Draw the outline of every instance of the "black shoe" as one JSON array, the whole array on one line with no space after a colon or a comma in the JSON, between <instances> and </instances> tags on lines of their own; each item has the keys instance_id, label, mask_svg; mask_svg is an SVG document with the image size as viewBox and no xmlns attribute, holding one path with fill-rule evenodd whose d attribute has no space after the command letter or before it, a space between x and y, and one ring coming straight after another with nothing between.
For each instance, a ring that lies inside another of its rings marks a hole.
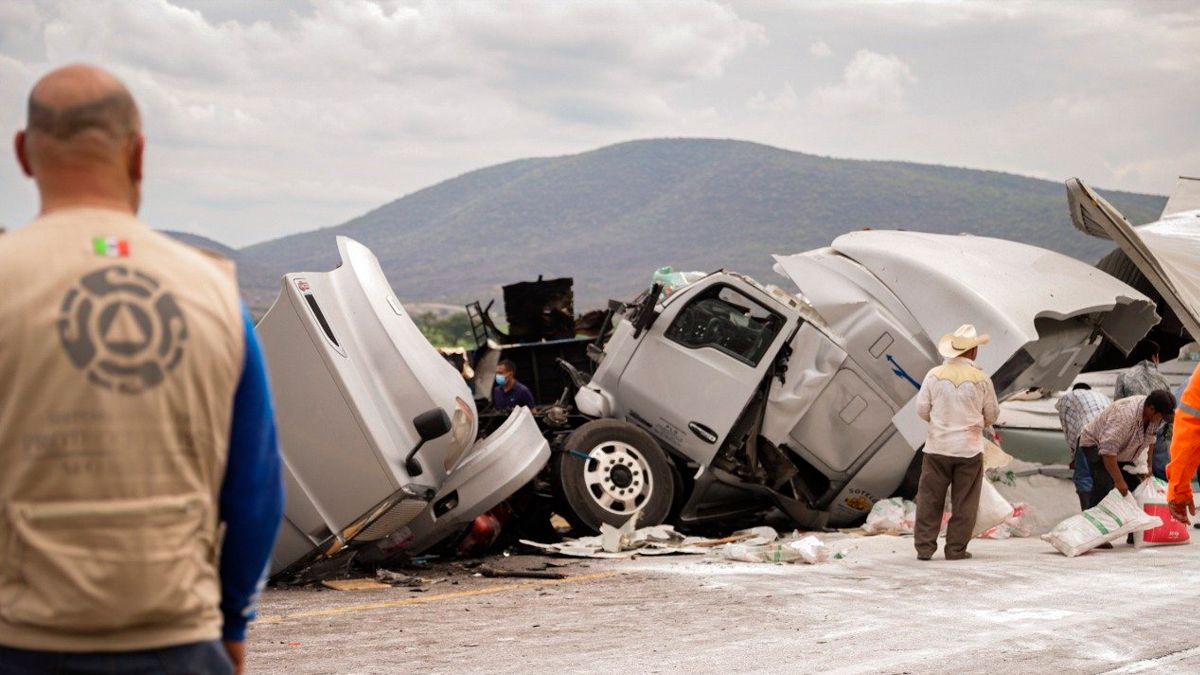
<instances>
[{"instance_id":1,"label":"black shoe","mask_svg":"<svg viewBox=\"0 0 1200 675\"><path fill-rule=\"evenodd\" d=\"M1195 522L1197 523L1193 523L1193 528L1196 529L1200 529L1200 521Z\"/></svg>"},{"instance_id":2,"label":"black shoe","mask_svg":"<svg viewBox=\"0 0 1200 675\"><path fill-rule=\"evenodd\" d=\"M920 554L920 553L917 555L917 559L921 561L928 561L932 559L932 554Z\"/></svg>"},{"instance_id":3,"label":"black shoe","mask_svg":"<svg viewBox=\"0 0 1200 675\"><path fill-rule=\"evenodd\" d=\"M1106 542L1096 547L1098 549L1110 550L1114 548L1113 544L1110 542Z\"/></svg>"},{"instance_id":4,"label":"black shoe","mask_svg":"<svg viewBox=\"0 0 1200 675\"><path fill-rule=\"evenodd\" d=\"M946 554L946 560L965 560L970 559L974 556L969 552L964 552L959 554Z\"/></svg>"}]
</instances>

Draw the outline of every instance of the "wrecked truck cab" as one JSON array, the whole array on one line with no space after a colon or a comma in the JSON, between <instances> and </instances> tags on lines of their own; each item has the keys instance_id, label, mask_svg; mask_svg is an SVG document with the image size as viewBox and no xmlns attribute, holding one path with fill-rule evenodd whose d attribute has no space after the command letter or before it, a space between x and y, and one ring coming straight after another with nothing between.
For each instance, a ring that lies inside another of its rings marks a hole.
<instances>
[{"instance_id":1,"label":"wrecked truck cab","mask_svg":"<svg viewBox=\"0 0 1200 675\"><path fill-rule=\"evenodd\" d=\"M287 492L284 518L271 567L272 576L304 562L335 553L347 545L380 541L409 527L413 535L391 543L398 549L418 552L456 531L465 522L499 503L542 470L550 451L528 411L516 410L498 433L476 443L477 413L470 390L454 368L426 340L392 291L373 253L348 237L336 238L342 265L327 273L292 273L284 276L279 297L257 326L271 376Z\"/></svg>"},{"instance_id":2,"label":"wrecked truck cab","mask_svg":"<svg viewBox=\"0 0 1200 675\"><path fill-rule=\"evenodd\" d=\"M1127 351L1157 320L1152 303L1132 289L1078 261L1031 246L987 238L876 231L844 235L827 248L777 259L777 270L794 281L801 292L795 295L728 271L708 275L658 303L622 318L591 381L577 393L576 404L583 413L612 419L647 434L673 461L678 519L686 523L731 516L769 501L806 528L848 525L865 516L875 501L894 494L924 440L924 424L916 418L914 402L921 378L938 362L936 339L966 321L974 322L993 336L993 344L981 351L980 364L996 380L999 393L1070 383L1104 336ZM572 446L556 460L561 493L583 524L606 514L595 506L630 484L604 447L618 443L594 433L586 447ZM630 517L623 511L603 521L616 524ZM657 485L673 480L671 476L652 476ZM634 461L635 468L646 473L652 466Z\"/></svg>"}]
</instances>

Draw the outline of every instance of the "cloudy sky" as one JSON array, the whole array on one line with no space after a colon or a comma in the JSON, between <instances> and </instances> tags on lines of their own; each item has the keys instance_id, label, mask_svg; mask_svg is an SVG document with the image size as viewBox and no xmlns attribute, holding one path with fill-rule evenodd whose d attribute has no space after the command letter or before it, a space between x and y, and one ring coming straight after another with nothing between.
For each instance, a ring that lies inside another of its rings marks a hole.
<instances>
[{"instance_id":1,"label":"cloudy sky","mask_svg":"<svg viewBox=\"0 0 1200 675\"><path fill-rule=\"evenodd\" d=\"M0 128L10 133L24 124L24 101L33 82L52 66L81 60L108 66L127 82L142 106L149 146L143 215L156 226L196 232L238 246L297 231L336 224L389 200L472 169L516 158L573 153L637 137L685 136L739 138L815 154L868 159L898 159L993 169L1059 180L1078 174L1098 186L1166 194L1179 174L1200 174L1200 6L1195 3L1125 3L784 0L725 3L705 0L493 2L344 0L252 2L237 0L3 0L0 4ZM37 206L32 186L10 161L0 161L0 225L25 223Z\"/></svg>"}]
</instances>

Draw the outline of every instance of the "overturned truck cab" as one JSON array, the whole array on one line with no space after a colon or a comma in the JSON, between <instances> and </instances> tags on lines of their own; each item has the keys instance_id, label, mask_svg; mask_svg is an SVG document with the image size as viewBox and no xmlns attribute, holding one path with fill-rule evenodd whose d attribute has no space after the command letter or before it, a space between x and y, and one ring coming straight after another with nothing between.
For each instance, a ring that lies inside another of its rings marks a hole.
<instances>
[{"instance_id":1,"label":"overturned truck cab","mask_svg":"<svg viewBox=\"0 0 1200 675\"><path fill-rule=\"evenodd\" d=\"M519 408L489 437L476 441L477 411L467 384L421 333L391 289L373 253L348 237L336 238L342 265L328 273L291 273L283 276L281 293L257 327L271 375L271 388L275 399L286 490L285 520L278 538L270 573L275 576L353 545L375 542L390 552L422 552L505 499L539 473L549 458L550 450L529 410Z\"/></svg>"},{"instance_id":2,"label":"overturned truck cab","mask_svg":"<svg viewBox=\"0 0 1200 675\"><path fill-rule=\"evenodd\" d=\"M553 466L562 513L584 530L622 522L638 512L644 525L671 518L697 524L773 504L803 527L848 526L863 518L875 502L897 492L924 441L924 425L914 413L920 379L937 364L936 339L969 321L993 337L977 361L993 379L1000 398L1033 387L1059 389L1069 385L1104 339L1127 353L1158 320L1153 303L1129 286L1080 261L1036 247L992 238L867 230L841 236L827 248L776 258L776 270L796 284L798 292L765 285L737 273L720 271L687 285L661 301L654 292L623 315L592 378L575 395L578 410L598 419L578 427L555 454Z\"/></svg>"}]
</instances>

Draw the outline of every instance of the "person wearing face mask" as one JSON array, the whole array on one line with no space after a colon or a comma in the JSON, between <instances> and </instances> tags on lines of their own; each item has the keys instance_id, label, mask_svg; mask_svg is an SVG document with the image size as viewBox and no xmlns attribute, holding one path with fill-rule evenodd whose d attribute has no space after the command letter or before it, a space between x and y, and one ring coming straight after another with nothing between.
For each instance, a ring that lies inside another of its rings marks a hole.
<instances>
[{"instance_id":1,"label":"person wearing face mask","mask_svg":"<svg viewBox=\"0 0 1200 675\"><path fill-rule=\"evenodd\" d=\"M516 365L510 360L501 360L497 366L492 399L493 407L499 412L508 412L519 406L534 408L534 399L529 389L516 379Z\"/></svg>"},{"instance_id":2,"label":"person wearing face mask","mask_svg":"<svg viewBox=\"0 0 1200 675\"><path fill-rule=\"evenodd\" d=\"M1159 389L1145 396L1133 396L1116 401L1085 426L1079 440L1079 447L1088 459L1093 479L1091 503L1097 505L1114 487L1125 496L1147 477L1132 473L1131 468L1143 453L1152 451L1158 429L1173 418L1176 405L1175 397L1168 391Z\"/></svg>"}]
</instances>

